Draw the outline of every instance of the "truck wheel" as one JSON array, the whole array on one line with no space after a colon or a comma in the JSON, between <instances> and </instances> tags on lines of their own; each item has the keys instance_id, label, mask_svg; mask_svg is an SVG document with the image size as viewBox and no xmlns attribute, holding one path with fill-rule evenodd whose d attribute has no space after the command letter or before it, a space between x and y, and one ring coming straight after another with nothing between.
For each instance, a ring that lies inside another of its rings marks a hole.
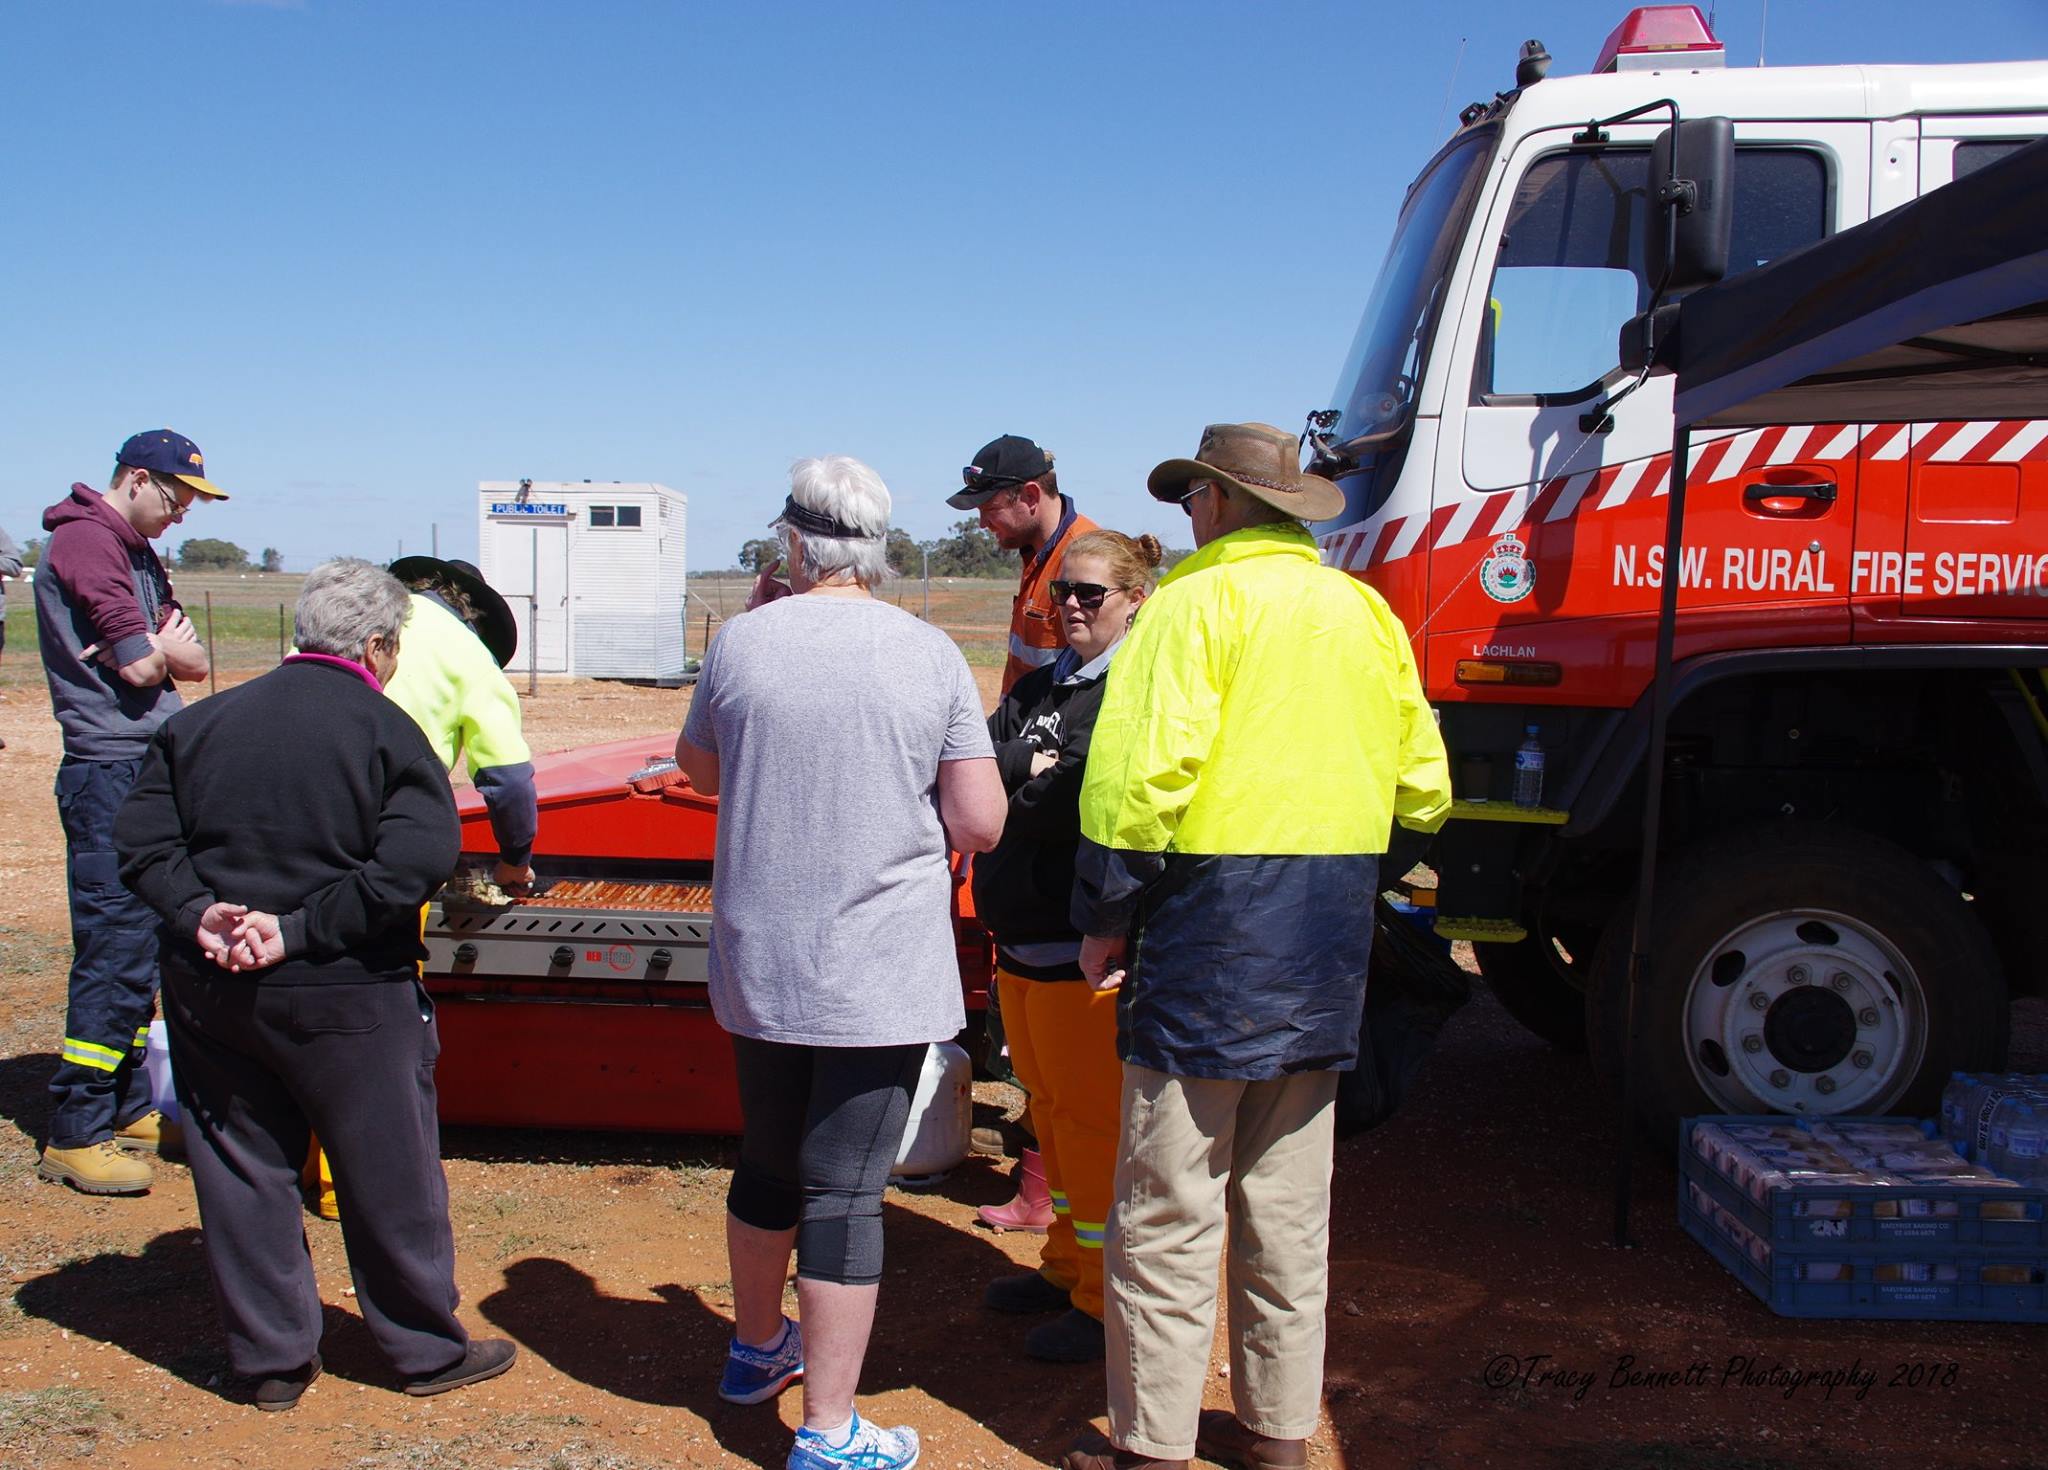
<instances>
[{"instance_id":1,"label":"truck wheel","mask_svg":"<svg viewBox=\"0 0 2048 1470\"><path fill-rule=\"evenodd\" d=\"M1584 988L1574 983L1563 958L1548 938L1536 934L1512 944L1482 943L1472 946L1479 972L1504 1009L1526 1029L1562 1051L1577 1053L1586 1050L1586 998Z\"/></svg>"},{"instance_id":2,"label":"truck wheel","mask_svg":"<svg viewBox=\"0 0 2048 1470\"><path fill-rule=\"evenodd\" d=\"M1897 1110L1930 1116L1951 1071L2002 1066L2010 1023L2006 984L1988 936L1968 903L1912 854L1872 834L1815 824L1790 823L1723 834L1668 862L1658 879L1650 981L1639 1001L1636 1109L1655 1140L1669 1147L1681 1116L1703 1113L1880 1114ZM1600 1071L1619 1081L1633 904L1610 922L1593 964L1589 1034Z\"/></svg>"}]
</instances>

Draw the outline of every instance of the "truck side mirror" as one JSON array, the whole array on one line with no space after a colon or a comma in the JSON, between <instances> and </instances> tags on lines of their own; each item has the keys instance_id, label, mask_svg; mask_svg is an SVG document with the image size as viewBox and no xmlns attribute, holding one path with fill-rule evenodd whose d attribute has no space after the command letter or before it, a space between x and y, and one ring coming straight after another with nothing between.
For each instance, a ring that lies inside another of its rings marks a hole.
<instances>
[{"instance_id":1,"label":"truck side mirror","mask_svg":"<svg viewBox=\"0 0 2048 1470\"><path fill-rule=\"evenodd\" d=\"M1652 146L1650 177L1652 193L1646 232L1646 264L1653 282L1670 266L1663 290L1670 293L1720 281L1726 274L1730 252L1733 194L1733 125L1727 116L1681 120L1659 134Z\"/></svg>"}]
</instances>

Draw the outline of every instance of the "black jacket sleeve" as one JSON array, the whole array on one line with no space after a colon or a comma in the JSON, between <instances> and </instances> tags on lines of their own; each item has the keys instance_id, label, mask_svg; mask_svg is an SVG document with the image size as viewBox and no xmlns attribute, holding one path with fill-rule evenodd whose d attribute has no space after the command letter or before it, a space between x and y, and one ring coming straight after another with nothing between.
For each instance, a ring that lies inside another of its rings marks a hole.
<instances>
[{"instance_id":1,"label":"black jacket sleeve","mask_svg":"<svg viewBox=\"0 0 2048 1470\"><path fill-rule=\"evenodd\" d=\"M123 882L164 919L179 939L193 939L201 916L216 898L192 866L187 838L172 783L168 725L151 738L136 782L116 816L114 838Z\"/></svg>"},{"instance_id":2,"label":"black jacket sleeve","mask_svg":"<svg viewBox=\"0 0 2048 1470\"><path fill-rule=\"evenodd\" d=\"M308 896L298 909L280 916L286 958L315 962L336 958L386 929L406 914L417 909L447 880L459 858L460 830L450 784L438 759L427 753L396 775L385 793L370 860L358 870Z\"/></svg>"}]
</instances>

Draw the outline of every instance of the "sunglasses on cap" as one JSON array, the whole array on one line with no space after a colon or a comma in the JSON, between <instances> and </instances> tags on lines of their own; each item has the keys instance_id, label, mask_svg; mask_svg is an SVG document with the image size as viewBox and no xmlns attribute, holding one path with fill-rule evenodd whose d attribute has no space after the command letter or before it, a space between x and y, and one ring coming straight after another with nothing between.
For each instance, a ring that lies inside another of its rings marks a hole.
<instances>
[{"instance_id":1,"label":"sunglasses on cap","mask_svg":"<svg viewBox=\"0 0 2048 1470\"><path fill-rule=\"evenodd\" d=\"M1007 476L982 472L978 467L969 465L962 469L962 482L966 488L978 491L1020 486L1030 482L1030 477Z\"/></svg>"},{"instance_id":2,"label":"sunglasses on cap","mask_svg":"<svg viewBox=\"0 0 2048 1470\"><path fill-rule=\"evenodd\" d=\"M1054 580L1048 584L1055 607L1063 604L1071 597L1083 610L1092 610L1100 607L1105 599L1115 588L1090 582Z\"/></svg>"}]
</instances>

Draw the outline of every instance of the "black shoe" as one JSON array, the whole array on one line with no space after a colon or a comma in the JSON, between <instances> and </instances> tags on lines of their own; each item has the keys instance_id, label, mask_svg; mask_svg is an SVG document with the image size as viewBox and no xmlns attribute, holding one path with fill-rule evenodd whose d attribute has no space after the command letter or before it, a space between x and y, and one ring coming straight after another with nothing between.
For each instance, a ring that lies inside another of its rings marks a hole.
<instances>
[{"instance_id":1,"label":"black shoe","mask_svg":"<svg viewBox=\"0 0 2048 1470\"><path fill-rule=\"evenodd\" d=\"M308 1388L322 1373L322 1360L316 1352L308 1364L288 1374L262 1378L256 1381L252 1397L256 1408L265 1411L285 1411L295 1406Z\"/></svg>"},{"instance_id":2,"label":"black shoe","mask_svg":"<svg viewBox=\"0 0 2048 1470\"><path fill-rule=\"evenodd\" d=\"M505 1372L517 1358L516 1344L506 1339L471 1340L463 1359L437 1374L412 1380L404 1385L403 1391L410 1396L430 1396L487 1380Z\"/></svg>"},{"instance_id":3,"label":"black shoe","mask_svg":"<svg viewBox=\"0 0 2048 1470\"><path fill-rule=\"evenodd\" d=\"M1058 1317L1033 1327L1025 1337L1025 1353L1030 1357L1045 1362L1078 1364L1100 1362L1105 1358L1105 1328L1101 1321L1076 1308L1068 1310Z\"/></svg>"},{"instance_id":4,"label":"black shoe","mask_svg":"<svg viewBox=\"0 0 2048 1470\"><path fill-rule=\"evenodd\" d=\"M996 1311L1020 1315L1039 1314L1066 1310L1071 1305L1069 1292L1057 1286L1036 1270L997 1278L989 1283L984 1293L984 1305Z\"/></svg>"}]
</instances>

